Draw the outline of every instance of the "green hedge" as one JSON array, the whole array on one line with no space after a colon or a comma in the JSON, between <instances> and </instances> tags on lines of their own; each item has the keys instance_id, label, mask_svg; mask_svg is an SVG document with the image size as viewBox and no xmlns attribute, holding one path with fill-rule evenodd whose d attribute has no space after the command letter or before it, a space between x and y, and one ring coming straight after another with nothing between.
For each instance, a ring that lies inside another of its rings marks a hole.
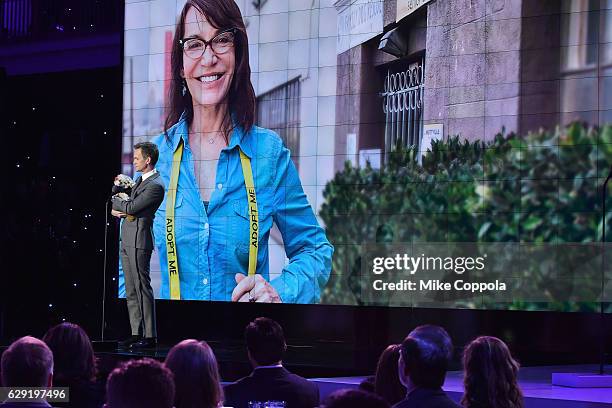
<instances>
[{"instance_id":1,"label":"green hedge","mask_svg":"<svg viewBox=\"0 0 612 408\"><path fill-rule=\"evenodd\" d=\"M462 141L457 137L435 142L419 164L413 149L397 149L389 155L388 162L380 170L351 167L349 163L326 186L320 214L325 223L328 237L336 249L333 262L333 273L322 297L322 303L343 304L361 304L361 245L366 243L413 242L514 242L553 243L598 241L601 236L601 186L612 163L612 126L592 128L576 123L566 128L532 133L522 136L500 133L489 143ZM563 294L552 292L545 304L531 304L523 302L501 305L485 300L479 305L466 303L466 307L498 307L527 309L596 310L597 304L574 304L563 298ZM533 280L535 289L544 291L547 279L535 276ZM607 240L612 241L611 230ZM608 211L607 221L612 213Z\"/></svg>"}]
</instances>

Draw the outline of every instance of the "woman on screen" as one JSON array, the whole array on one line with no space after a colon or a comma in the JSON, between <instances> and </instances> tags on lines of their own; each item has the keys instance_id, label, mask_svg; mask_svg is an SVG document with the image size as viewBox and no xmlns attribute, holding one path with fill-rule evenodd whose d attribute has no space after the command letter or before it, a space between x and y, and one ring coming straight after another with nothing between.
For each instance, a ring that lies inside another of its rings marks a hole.
<instances>
[{"instance_id":1,"label":"woman on screen","mask_svg":"<svg viewBox=\"0 0 612 408\"><path fill-rule=\"evenodd\" d=\"M308 303L319 302L321 290L329 278L333 251L308 202L289 152L274 131L254 126L255 94L251 83L246 29L239 9L234 0L189 0L183 8L176 27L171 58L172 74L169 111L164 132L152 141L158 145L160 154L157 167L169 192L155 217L154 230L161 268L161 298L265 302ZM289 262L273 280L269 279L268 240L273 220L280 230Z\"/></svg>"}]
</instances>

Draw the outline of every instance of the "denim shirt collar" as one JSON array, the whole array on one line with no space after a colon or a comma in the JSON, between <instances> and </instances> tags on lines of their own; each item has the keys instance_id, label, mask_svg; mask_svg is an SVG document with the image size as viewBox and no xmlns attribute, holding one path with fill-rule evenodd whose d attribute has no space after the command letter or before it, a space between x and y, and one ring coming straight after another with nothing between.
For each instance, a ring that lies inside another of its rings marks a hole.
<instances>
[{"instance_id":1,"label":"denim shirt collar","mask_svg":"<svg viewBox=\"0 0 612 408\"><path fill-rule=\"evenodd\" d=\"M231 150L237 146L251 159L253 158L251 140L251 131L245 134L242 127L237 123L234 112L232 116L233 127L228 146L224 149ZM169 132L171 145L173 153L177 148L180 140L182 137L184 146L188 145L188 125L185 112L183 112L177 123L173 127L173 132Z\"/></svg>"}]
</instances>

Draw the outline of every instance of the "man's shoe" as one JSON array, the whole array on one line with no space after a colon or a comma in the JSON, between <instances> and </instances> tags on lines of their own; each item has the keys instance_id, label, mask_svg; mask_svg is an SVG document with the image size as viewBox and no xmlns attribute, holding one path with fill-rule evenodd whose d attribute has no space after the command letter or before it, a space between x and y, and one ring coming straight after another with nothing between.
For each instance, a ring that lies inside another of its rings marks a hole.
<instances>
[{"instance_id":1,"label":"man's shoe","mask_svg":"<svg viewBox=\"0 0 612 408\"><path fill-rule=\"evenodd\" d=\"M150 338L143 338L137 342L133 343L130 347L131 350L140 350L144 349L155 348L157 344L156 338L152 337Z\"/></svg>"},{"instance_id":2,"label":"man's shoe","mask_svg":"<svg viewBox=\"0 0 612 408\"><path fill-rule=\"evenodd\" d=\"M133 335L128 338L122 341L118 341L118 348L124 349L126 348L130 348L131 345L142 340L142 336L138 335Z\"/></svg>"}]
</instances>

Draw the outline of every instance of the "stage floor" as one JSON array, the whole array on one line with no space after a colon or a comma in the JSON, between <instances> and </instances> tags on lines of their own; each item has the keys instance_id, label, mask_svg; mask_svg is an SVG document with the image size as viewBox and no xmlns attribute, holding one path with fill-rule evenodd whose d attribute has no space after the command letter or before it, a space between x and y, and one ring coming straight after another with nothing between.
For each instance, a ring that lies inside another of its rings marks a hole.
<instances>
[{"instance_id":1,"label":"stage floor","mask_svg":"<svg viewBox=\"0 0 612 408\"><path fill-rule=\"evenodd\" d=\"M595 365L575 365L568 366L522 367L519 374L519 382L525 398L525 408L589 408L612 407L612 388L595 388L581 389L556 386L551 385L552 372L573 372L596 373L599 367ZM310 380L317 384L321 393L321 398L338 389L347 388L356 388L365 377L339 377L335 378L311 378ZM459 371L453 371L448 373L443 389L458 403L463 393L463 373ZM612 372L612 366L606 366L606 373Z\"/></svg>"}]
</instances>

